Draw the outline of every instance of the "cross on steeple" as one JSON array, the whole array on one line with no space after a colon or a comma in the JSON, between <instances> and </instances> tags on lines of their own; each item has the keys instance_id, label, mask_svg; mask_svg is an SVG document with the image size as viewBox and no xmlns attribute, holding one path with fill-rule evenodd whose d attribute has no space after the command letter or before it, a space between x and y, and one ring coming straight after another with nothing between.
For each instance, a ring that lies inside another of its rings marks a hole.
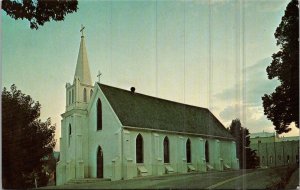
<instances>
[{"instance_id":1,"label":"cross on steeple","mask_svg":"<svg viewBox=\"0 0 300 190\"><path fill-rule=\"evenodd\" d=\"M98 76L97 74L98 80L99 84L100 82L100 78L102 74L99 70L98 72Z\"/></svg>"},{"instance_id":2,"label":"cross on steeple","mask_svg":"<svg viewBox=\"0 0 300 190\"><path fill-rule=\"evenodd\" d=\"M80 31L82 34L81 38L82 37L84 36L83 31L85 28L81 23L81 27Z\"/></svg>"}]
</instances>

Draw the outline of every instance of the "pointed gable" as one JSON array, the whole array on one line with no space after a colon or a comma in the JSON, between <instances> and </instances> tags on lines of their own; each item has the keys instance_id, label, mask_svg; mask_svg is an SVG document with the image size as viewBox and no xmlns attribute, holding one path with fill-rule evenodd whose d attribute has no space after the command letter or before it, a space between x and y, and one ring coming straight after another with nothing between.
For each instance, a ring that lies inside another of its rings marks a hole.
<instances>
[{"instance_id":1,"label":"pointed gable","mask_svg":"<svg viewBox=\"0 0 300 190\"><path fill-rule=\"evenodd\" d=\"M105 85L97 83L100 87L124 127L125 126L157 130L163 130L175 132L181 132L197 134L207 136L213 136L232 140L234 138L223 125L208 109L184 104L153 97Z\"/></svg>"},{"instance_id":2,"label":"pointed gable","mask_svg":"<svg viewBox=\"0 0 300 190\"><path fill-rule=\"evenodd\" d=\"M81 36L81 39L79 51L76 68L74 78L79 78L80 82L84 84L91 85L92 85L90 71L87 55L87 53L86 49L84 36Z\"/></svg>"}]
</instances>

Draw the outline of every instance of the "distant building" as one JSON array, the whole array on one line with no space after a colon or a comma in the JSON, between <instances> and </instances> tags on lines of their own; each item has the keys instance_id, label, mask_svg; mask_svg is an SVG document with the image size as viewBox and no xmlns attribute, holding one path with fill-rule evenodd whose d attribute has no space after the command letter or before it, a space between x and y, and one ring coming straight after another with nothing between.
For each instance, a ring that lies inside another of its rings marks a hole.
<instances>
[{"instance_id":1,"label":"distant building","mask_svg":"<svg viewBox=\"0 0 300 190\"><path fill-rule=\"evenodd\" d=\"M66 83L66 111L62 114L60 146L60 156L56 171L56 180L58 185L63 184L73 179L94 178L104 178L113 180L128 179L135 177L149 175L158 176L174 172L183 173L194 171L205 171L209 169L221 170L228 169L238 169L239 164L236 155L236 146L234 138L217 118L207 109L183 104L141 94L135 92L133 88L129 91L98 83L92 84L85 45L84 37L82 34L76 69L73 84Z\"/></svg>"},{"instance_id":2,"label":"distant building","mask_svg":"<svg viewBox=\"0 0 300 190\"><path fill-rule=\"evenodd\" d=\"M250 139L252 144L259 143L263 143L276 142L279 137L277 133L275 132L266 132L262 131L264 132L255 133L251 133L250 135Z\"/></svg>"},{"instance_id":3,"label":"distant building","mask_svg":"<svg viewBox=\"0 0 300 190\"><path fill-rule=\"evenodd\" d=\"M291 137L280 137L275 133L262 132L260 133L252 133L250 136L250 141L251 141L250 145L251 149L256 150L257 155L259 156L260 164L261 167L272 167L285 165L289 165L299 163L299 136Z\"/></svg>"}]
</instances>

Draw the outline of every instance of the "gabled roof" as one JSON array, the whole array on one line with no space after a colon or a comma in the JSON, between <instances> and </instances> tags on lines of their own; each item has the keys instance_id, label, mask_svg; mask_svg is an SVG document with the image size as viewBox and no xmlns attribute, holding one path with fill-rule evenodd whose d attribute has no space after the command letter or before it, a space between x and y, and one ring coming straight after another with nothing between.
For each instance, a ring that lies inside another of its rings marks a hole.
<instances>
[{"instance_id":1,"label":"gabled roof","mask_svg":"<svg viewBox=\"0 0 300 190\"><path fill-rule=\"evenodd\" d=\"M217 136L232 139L232 136L221 123L208 109L184 104L162 99L149 96L125 90L101 84L98 84L121 122L123 126L128 126L136 128L141 128L159 130L164 130L176 132L184 132L197 134Z\"/></svg>"}]
</instances>

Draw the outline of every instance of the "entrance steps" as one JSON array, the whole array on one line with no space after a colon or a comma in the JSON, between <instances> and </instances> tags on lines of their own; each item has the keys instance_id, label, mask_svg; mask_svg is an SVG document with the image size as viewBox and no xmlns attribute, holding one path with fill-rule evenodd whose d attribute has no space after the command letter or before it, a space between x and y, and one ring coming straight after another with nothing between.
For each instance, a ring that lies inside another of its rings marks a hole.
<instances>
[{"instance_id":1,"label":"entrance steps","mask_svg":"<svg viewBox=\"0 0 300 190\"><path fill-rule=\"evenodd\" d=\"M73 184L80 184L89 183L93 183L105 181L111 181L110 179L104 178L84 178L82 179L73 179L69 180L66 184L68 185Z\"/></svg>"}]
</instances>

